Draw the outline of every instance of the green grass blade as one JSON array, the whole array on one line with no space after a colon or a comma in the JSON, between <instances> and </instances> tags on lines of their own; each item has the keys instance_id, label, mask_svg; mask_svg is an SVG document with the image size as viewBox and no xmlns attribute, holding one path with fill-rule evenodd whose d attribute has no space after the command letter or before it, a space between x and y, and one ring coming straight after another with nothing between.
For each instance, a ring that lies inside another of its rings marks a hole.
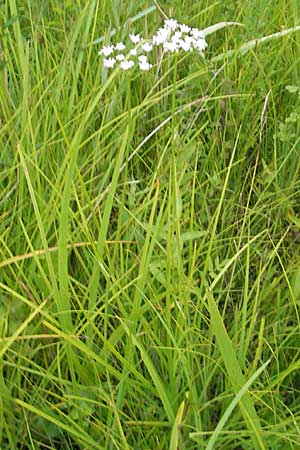
<instances>
[{"instance_id":1,"label":"green grass blade","mask_svg":"<svg viewBox=\"0 0 300 450\"><path fill-rule=\"evenodd\" d=\"M236 395L228 406L220 420L211 437L210 438L205 450L214 450L217 440L225 425L234 409L238 404L254 382L266 368L269 364L271 360L269 360L261 366L247 381L244 385ZM197 435L197 433L191 433L191 437Z\"/></svg>"},{"instance_id":2,"label":"green grass blade","mask_svg":"<svg viewBox=\"0 0 300 450\"><path fill-rule=\"evenodd\" d=\"M67 423L53 415L46 413L41 409L34 406L18 398L14 400L19 406L26 409L37 416L42 418L56 425L59 429L67 431L70 435L76 437L79 441L85 445L89 445L91 449L100 450L104 450L105 448L91 438L88 434L84 433L82 428L77 424L68 416L68 423Z\"/></svg>"},{"instance_id":3,"label":"green grass blade","mask_svg":"<svg viewBox=\"0 0 300 450\"><path fill-rule=\"evenodd\" d=\"M271 35L261 37L261 38L254 39L245 43L237 50L229 50L223 53L212 58L210 62L217 62L229 57L233 56L239 53L242 55L244 55L252 49L257 47L263 44L280 38L296 32L300 31L300 26L295 26L295 27L284 30L280 32L269 34Z\"/></svg>"},{"instance_id":4,"label":"green grass blade","mask_svg":"<svg viewBox=\"0 0 300 450\"><path fill-rule=\"evenodd\" d=\"M245 379L235 353L232 342L227 332L221 315L211 292L207 291L208 307L210 315L212 329L216 337L218 347L228 374L228 379L233 388L234 391L237 395L246 383ZM263 442L263 434L261 426L252 398L249 393L245 392L239 403L241 411L248 429L252 438L254 448L258 450L265 450L266 448Z\"/></svg>"},{"instance_id":5,"label":"green grass blade","mask_svg":"<svg viewBox=\"0 0 300 450\"><path fill-rule=\"evenodd\" d=\"M89 286L89 292L88 296L89 300L89 310L93 311L95 307L99 281L100 273L99 261L98 260L102 258L103 251L109 225L111 212L113 207L114 198L117 187L118 179L120 174L120 170L123 160L126 149L128 145L129 128L127 127L123 137L121 146L117 155L111 183L108 195L106 201L104 210L102 223L100 227L97 246L96 257L97 259L94 264L93 270L90 281Z\"/></svg>"},{"instance_id":6,"label":"green grass blade","mask_svg":"<svg viewBox=\"0 0 300 450\"><path fill-rule=\"evenodd\" d=\"M124 322L123 326L128 336L130 336L133 343L138 349L140 351L142 359L146 367L157 390L157 394L159 397L164 407L165 412L170 424L174 424L175 419L175 415L166 389L164 384L155 367L151 359L147 353L143 345L135 336L131 334L130 330Z\"/></svg>"},{"instance_id":7,"label":"green grass blade","mask_svg":"<svg viewBox=\"0 0 300 450\"><path fill-rule=\"evenodd\" d=\"M169 450L178 450L180 449L179 442L179 438L180 428L182 421L185 405L185 401L183 401L180 405L177 412L173 426L171 434L171 437Z\"/></svg>"}]
</instances>

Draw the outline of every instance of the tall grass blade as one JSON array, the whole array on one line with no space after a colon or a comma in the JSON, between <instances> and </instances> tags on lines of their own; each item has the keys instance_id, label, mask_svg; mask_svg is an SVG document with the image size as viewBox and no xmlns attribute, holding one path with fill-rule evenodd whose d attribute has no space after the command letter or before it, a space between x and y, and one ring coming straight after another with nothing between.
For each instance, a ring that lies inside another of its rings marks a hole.
<instances>
[{"instance_id":1,"label":"tall grass blade","mask_svg":"<svg viewBox=\"0 0 300 450\"><path fill-rule=\"evenodd\" d=\"M146 367L157 390L157 394L159 397L164 407L165 412L170 424L174 424L175 419L175 415L169 398L168 393L163 382L156 369L151 359L147 353L142 343L132 334L131 334L130 330L124 322L123 326L128 335L130 336L133 343L139 350L143 361Z\"/></svg>"},{"instance_id":2,"label":"tall grass blade","mask_svg":"<svg viewBox=\"0 0 300 450\"><path fill-rule=\"evenodd\" d=\"M211 292L207 291L208 307L210 315L211 325L213 331L216 337L218 347L228 374L228 380L232 386L235 393L238 394L246 383L246 380L243 374L235 353L233 345L225 327L223 320L213 296ZM260 422L252 398L248 392L245 392L241 398L239 403L241 411L250 434L255 449L260 450L265 450L266 448L263 442L263 433Z\"/></svg>"},{"instance_id":3,"label":"tall grass blade","mask_svg":"<svg viewBox=\"0 0 300 450\"><path fill-rule=\"evenodd\" d=\"M183 400L178 409L175 419L171 434L171 437L169 450L180 450L179 441L180 428L182 421L185 405L185 400L184 402Z\"/></svg>"},{"instance_id":4,"label":"tall grass blade","mask_svg":"<svg viewBox=\"0 0 300 450\"><path fill-rule=\"evenodd\" d=\"M225 425L234 409L238 404L254 382L266 368L269 364L271 360L269 360L261 366L248 380L236 395L228 406L220 420L211 437L209 441L205 450L214 450L217 440ZM196 436L198 433L191 433L192 436Z\"/></svg>"},{"instance_id":5,"label":"tall grass blade","mask_svg":"<svg viewBox=\"0 0 300 450\"><path fill-rule=\"evenodd\" d=\"M300 31L300 25L295 27L291 28L259 38L251 40L241 46L238 50L233 49L225 52L210 59L211 62L217 62L229 57L240 54L240 55L244 55L252 49L257 47L272 40L280 38L296 32Z\"/></svg>"}]
</instances>

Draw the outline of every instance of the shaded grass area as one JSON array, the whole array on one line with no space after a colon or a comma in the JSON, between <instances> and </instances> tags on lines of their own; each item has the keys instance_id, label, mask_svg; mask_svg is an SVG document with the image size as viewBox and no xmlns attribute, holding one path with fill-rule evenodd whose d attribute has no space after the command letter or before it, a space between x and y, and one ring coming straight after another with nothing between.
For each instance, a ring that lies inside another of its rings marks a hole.
<instances>
[{"instance_id":1,"label":"shaded grass area","mask_svg":"<svg viewBox=\"0 0 300 450\"><path fill-rule=\"evenodd\" d=\"M114 41L124 39L132 30L151 35L163 19L151 2L111 1L46 2L6 0L0 7L1 24L0 133L0 241L0 331L0 449L225 449L231 450L299 448L299 310L300 290L299 251L299 79L300 35L296 33L274 39L243 54L237 51L244 42L299 25L295 0L280 1L270 9L271 1L251 2L165 2L161 5L167 14L200 29L225 20L242 22L245 27L227 27L207 37L208 47L205 60L196 55L168 56L157 71L128 74L103 70L98 54L100 38L115 29Z\"/></svg>"}]
</instances>

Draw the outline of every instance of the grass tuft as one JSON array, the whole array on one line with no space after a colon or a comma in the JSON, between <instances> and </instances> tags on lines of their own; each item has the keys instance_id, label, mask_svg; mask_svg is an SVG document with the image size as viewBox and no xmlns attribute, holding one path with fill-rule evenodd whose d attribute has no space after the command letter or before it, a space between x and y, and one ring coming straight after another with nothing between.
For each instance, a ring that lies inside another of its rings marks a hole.
<instances>
[{"instance_id":1,"label":"grass tuft","mask_svg":"<svg viewBox=\"0 0 300 450\"><path fill-rule=\"evenodd\" d=\"M299 377L300 228L299 133L299 71L300 43L298 3L294 0L213 2L184 0L171 2L145 1L57 1L3 0L0 7L0 446L1 450L91 449L112 450L134 449L205 450L299 449L300 441ZM106 43L122 41L132 32L151 37L166 16L205 30L208 47L203 58L196 54L156 55L157 63L149 73L106 71L97 52Z\"/></svg>"}]
</instances>

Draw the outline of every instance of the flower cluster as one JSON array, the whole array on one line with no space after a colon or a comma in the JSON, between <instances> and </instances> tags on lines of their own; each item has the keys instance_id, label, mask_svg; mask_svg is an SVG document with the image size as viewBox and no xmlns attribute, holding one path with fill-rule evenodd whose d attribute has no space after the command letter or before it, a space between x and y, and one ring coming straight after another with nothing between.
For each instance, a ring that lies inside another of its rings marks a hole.
<instances>
[{"instance_id":1,"label":"flower cluster","mask_svg":"<svg viewBox=\"0 0 300 450\"><path fill-rule=\"evenodd\" d=\"M128 70L132 68L137 64L142 71L147 71L151 69L152 65L148 59L148 55L156 47L161 47L164 53L172 53L182 51L186 52L193 51L203 52L207 46L203 32L197 28L192 28L184 24L180 24L174 19L169 19L164 22L163 27L159 28L150 41L146 40L138 34L129 34L130 46L129 51L123 42L119 42L115 45L108 45L103 47L98 53L103 56L103 65L107 68L113 68L118 65L123 70ZM126 54L123 52L127 50Z\"/></svg>"},{"instance_id":2,"label":"flower cluster","mask_svg":"<svg viewBox=\"0 0 300 450\"><path fill-rule=\"evenodd\" d=\"M160 45L162 46L165 52L178 52L182 50L186 52L196 50L200 52L203 52L207 46L203 32L197 28L192 28L184 24L179 24L175 19L165 20L163 27L158 29L158 30L152 39L153 45L159 46Z\"/></svg>"}]
</instances>

